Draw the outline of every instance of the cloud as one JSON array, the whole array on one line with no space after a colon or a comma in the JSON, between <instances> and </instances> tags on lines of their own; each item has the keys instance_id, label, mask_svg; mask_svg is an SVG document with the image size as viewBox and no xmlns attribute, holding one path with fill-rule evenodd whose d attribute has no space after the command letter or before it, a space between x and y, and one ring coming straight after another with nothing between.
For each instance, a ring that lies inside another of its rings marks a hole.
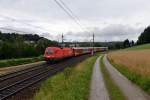
<instances>
[{"instance_id":1,"label":"cloud","mask_svg":"<svg viewBox=\"0 0 150 100\"><path fill-rule=\"evenodd\" d=\"M53 35L52 35L49 33L43 33L41 34L40 35L40 36L51 39L52 41L54 39Z\"/></svg>"},{"instance_id":2,"label":"cloud","mask_svg":"<svg viewBox=\"0 0 150 100\"><path fill-rule=\"evenodd\" d=\"M101 29L97 27L93 28L93 30L91 32L91 34L90 34L86 32L79 32L77 33L69 32L65 34L67 38L78 39L80 41L88 40L89 42L92 38L92 34L93 32L95 36L95 41L122 41L128 38L128 39L133 40L137 40L137 38L142 31L143 31L144 27L139 27L135 28L131 26L127 25L117 24L111 24L113 25L109 25Z\"/></svg>"},{"instance_id":3,"label":"cloud","mask_svg":"<svg viewBox=\"0 0 150 100\"><path fill-rule=\"evenodd\" d=\"M80 20L82 26L83 26L84 30L81 29L75 22L71 20L67 14L53 1L55 0L0 0L0 27L12 28L17 30L26 31L30 33L33 32L50 39L61 40L61 34L64 33L65 35L66 41L76 40L77 41L90 41L92 38L92 33L94 32L96 41L114 41L123 40L127 38L131 39L136 40L141 31L150 24L150 15L149 10L150 12L149 0L63 0ZM19 22L12 21L6 18L3 18L1 15L12 17L19 21ZM27 23L32 25L23 24Z\"/></svg>"}]
</instances>

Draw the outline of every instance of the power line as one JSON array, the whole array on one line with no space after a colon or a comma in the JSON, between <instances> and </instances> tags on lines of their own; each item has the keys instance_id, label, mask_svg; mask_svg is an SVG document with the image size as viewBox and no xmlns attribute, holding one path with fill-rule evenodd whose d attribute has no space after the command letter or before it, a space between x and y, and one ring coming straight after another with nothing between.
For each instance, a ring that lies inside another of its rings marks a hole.
<instances>
[{"instance_id":1,"label":"power line","mask_svg":"<svg viewBox=\"0 0 150 100\"><path fill-rule=\"evenodd\" d=\"M74 15L72 15L73 12L71 10L69 11L69 10L65 10L68 9L69 7L66 6L66 5L64 5L64 3L62 3L62 0L61 3L56 0L54 0L56 3L62 10L64 10L65 12L76 24L79 25L80 28L84 31L84 29L82 27L82 25L77 20ZM70 11L72 12L71 14ZM69 12L68 11L69 11Z\"/></svg>"},{"instance_id":2,"label":"power line","mask_svg":"<svg viewBox=\"0 0 150 100\"><path fill-rule=\"evenodd\" d=\"M64 42L64 36L62 32L62 46Z\"/></svg>"},{"instance_id":3,"label":"power line","mask_svg":"<svg viewBox=\"0 0 150 100\"><path fill-rule=\"evenodd\" d=\"M80 24L82 28L82 25L85 27L83 28L90 32L83 23L82 24L79 18L79 17L76 16L73 12L66 4L64 4L66 3L61 0L59 0L62 4L73 16Z\"/></svg>"},{"instance_id":4,"label":"power line","mask_svg":"<svg viewBox=\"0 0 150 100\"><path fill-rule=\"evenodd\" d=\"M81 23L80 20L73 12L62 0L53 0L66 12L69 16L70 17L80 26L81 29L82 27L82 30L86 29L89 33L92 32L88 30L85 26L85 24L83 29L82 25L84 25L79 23ZM91 36L94 38L94 35ZM94 41L94 39L92 40ZM94 42L92 43L94 44ZM59 2L58 3L58 1L59 1ZM93 32L93 34L94 34L94 33Z\"/></svg>"},{"instance_id":5,"label":"power line","mask_svg":"<svg viewBox=\"0 0 150 100\"><path fill-rule=\"evenodd\" d=\"M65 6L67 10L68 8L68 10L80 23L80 20L73 12L62 0L58 0L64 5L64 8Z\"/></svg>"},{"instance_id":6,"label":"power line","mask_svg":"<svg viewBox=\"0 0 150 100\"><path fill-rule=\"evenodd\" d=\"M46 30L42 28L41 27L30 24L25 22L21 22L17 20L14 18L2 15L0 15L2 17L6 19L9 19L11 21L22 23L32 27L37 28L42 30Z\"/></svg>"}]
</instances>

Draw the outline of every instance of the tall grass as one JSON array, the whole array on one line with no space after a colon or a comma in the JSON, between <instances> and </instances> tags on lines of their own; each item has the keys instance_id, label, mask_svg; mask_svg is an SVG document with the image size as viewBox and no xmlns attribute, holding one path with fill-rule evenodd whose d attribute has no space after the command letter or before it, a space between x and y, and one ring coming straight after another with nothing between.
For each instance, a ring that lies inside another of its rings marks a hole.
<instances>
[{"instance_id":1,"label":"tall grass","mask_svg":"<svg viewBox=\"0 0 150 100\"><path fill-rule=\"evenodd\" d=\"M78 64L77 66L68 68L66 69L62 72L52 77L47 80L42 84L40 89L37 93L34 98L34 100L86 100L88 99L90 83L92 71L93 65L97 57L98 56L94 56L94 57L89 58L86 60Z\"/></svg>"},{"instance_id":2,"label":"tall grass","mask_svg":"<svg viewBox=\"0 0 150 100\"><path fill-rule=\"evenodd\" d=\"M108 54L108 58L111 63L112 64L123 74L129 79L137 84L141 87L146 91L149 93L150 93L150 57L149 59L150 54L150 50L142 50L138 51L120 51L112 52Z\"/></svg>"}]
</instances>

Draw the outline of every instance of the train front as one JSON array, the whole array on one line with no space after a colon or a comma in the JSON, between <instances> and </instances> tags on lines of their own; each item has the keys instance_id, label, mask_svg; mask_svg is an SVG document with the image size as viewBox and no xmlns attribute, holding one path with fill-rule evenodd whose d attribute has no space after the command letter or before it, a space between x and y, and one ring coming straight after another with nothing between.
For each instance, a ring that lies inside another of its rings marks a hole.
<instances>
[{"instance_id":1,"label":"train front","mask_svg":"<svg viewBox=\"0 0 150 100\"><path fill-rule=\"evenodd\" d=\"M61 58L62 56L62 52L59 51L61 51L60 48L54 47L47 47L44 54L44 59L48 62L54 62Z\"/></svg>"}]
</instances>

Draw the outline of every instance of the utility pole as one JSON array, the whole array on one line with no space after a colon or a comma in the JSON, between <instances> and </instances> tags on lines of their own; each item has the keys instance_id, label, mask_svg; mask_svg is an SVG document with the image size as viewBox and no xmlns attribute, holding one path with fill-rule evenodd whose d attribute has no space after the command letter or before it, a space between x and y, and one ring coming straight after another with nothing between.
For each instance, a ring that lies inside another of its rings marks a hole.
<instances>
[{"instance_id":1,"label":"utility pole","mask_svg":"<svg viewBox=\"0 0 150 100\"><path fill-rule=\"evenodd\" d=\"M95 37L93 32L93 34L93 49L94 47L94 39Z\"/></svg>"},{"instance_id":2,"label":"utility pole","mask_svg":"<svg viewBox=\"0 0 150 100\"><path fill-rule=\"evenodd\" d=\"M64 36L62 32L62 45L61 45L63 49L64 41Z\"/></svg>"},{"instance_id":3,"label":"utility pole","mask_svg":"<svg viewBox=\"0 0 150 100\"><path fill-rule=\"evenodd\" d=\"M94 55L94 37L95 39L94 32L92 36L93 36L93 41L92 45L93 49L92 51L92 55Z\"/></svg>"}]
</instances>

